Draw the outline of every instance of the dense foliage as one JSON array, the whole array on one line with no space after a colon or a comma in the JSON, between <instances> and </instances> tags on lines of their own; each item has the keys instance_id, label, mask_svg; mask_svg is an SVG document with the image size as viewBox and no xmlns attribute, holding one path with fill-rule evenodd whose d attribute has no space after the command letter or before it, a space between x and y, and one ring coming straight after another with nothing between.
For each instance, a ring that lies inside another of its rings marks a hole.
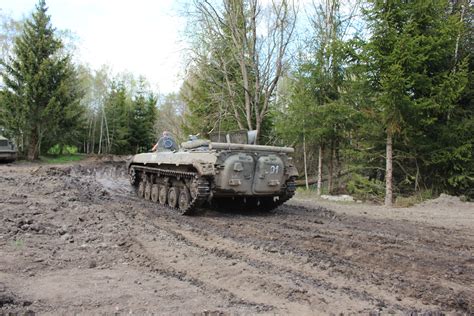
<instances>
[{"instance_id":1,"label":"dense foliage","mask_svg":"<svg viewBox=\"0 0 474 316\"><path fill-rule=\"evenodd\" d=\"M288 107L281 111L278 129L284 138L301 140L304 133L309 144L309 154L311 158L311 144L319 148L326 160L327 190L331 192L344 189L357 193L386 181L386 204L391 204L392 183L397 196L428 189L467 193L472 184L472 134L468 128L460 129L468 121L472 121L472 112L462 105L468 76L466 52L457 48L464 36L465 27L473 24L463 23L462 2L453 5L447 1L397 3L389 1L374 1L366 3L363 11L366 24L365 29L370 31L370 37L361 38L359 30L353 30L352 36L347 36L346 30L353 21L341 13L338 1L326 1L326 6L316 7L317 17L308 45L295 70L290 75L292 83L289 92ZM333 173L351 175L340 179L348 185L332 186ZM455 133L463 134L447 144L440 140L453 138ZM296 124L288 124L289 119L303 128L295 129ZM380 193L372 197L380 200Z\"/></svg>"}]
</instances>

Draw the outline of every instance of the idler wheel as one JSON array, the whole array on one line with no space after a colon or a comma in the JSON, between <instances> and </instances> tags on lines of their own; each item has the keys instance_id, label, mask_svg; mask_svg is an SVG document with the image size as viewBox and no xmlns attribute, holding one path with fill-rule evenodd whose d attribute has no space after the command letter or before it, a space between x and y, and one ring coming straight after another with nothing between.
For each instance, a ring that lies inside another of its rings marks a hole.
<instances>
[{"instance_id":1,"label":"idler wheel","mask_svg":"<svg viewBox=\"0 0 474 316\"><path fill-rule=\"evenodd\" d=\"M173 187L171 187L168 192L168 205L173 208L176 208L178 200L178 195L177 188Z\"/></svg>"},{"instance_id":2,"label":"idler wheel","mask_svg":"<svg viewBox=\"0 0 474 316\"><path fill-rule=\"evenodd\" d=\"M165 205L167 203L167 199L168 191L166 186L165 185L161 185L159 189L159 197L158 197L160 205Z\"/></svg>"},{"instance_id":3,"label":"idler wheel","mask_svg":"<svg viewBox=\"0 0 474 316\"><path fill-rule=\"evenodd\" d=\"M129 179L132 186L137 187L138 185L139 179L137 175L137 173L133 167L130 171L129 175Z\"/></svg>"},{"instance_id":4,"label":"idler wheel","mask_svg":"<svg viewBox=\"0 0 474 316\"><path fill-rule=\"evenodd\" d=\"M138 197L142 198L144 197L145 187L145 182L143 181L142 180L139 184L137 191L137 193Z\"/></svg>"},{"instance_id":5,"label":"idler wheel","mask_svg":"<svg viewBox=\"0 0 474 316\"><path fill-rule=\"evenodd\" d=\"M178 203L179 209L182 212L186 211L191 201L191 196L189 190L185 187L180 190L180 191Z\"/></svg>"},{"instance_id":6,"label":"idler wheel","mask_svg":"<svg viewBox=\"0 0 474 316\"><path fill-rule=\"evenodd\" d=\"M152 184L150 182L146 182L145 187L144 197L146 200L150 200L151 198L151 194Z\"/></svg>"},{"instance_id":7,"label":"idler wheel","mask_svg":"<svg viewBox=\"0 0 474 316\"><path fill-rule=\"evenodd\" d=\"M157 184L153 184L151 190L151 200L156 203L159 199L159 186Z\"/></svg>"}]
</instances>

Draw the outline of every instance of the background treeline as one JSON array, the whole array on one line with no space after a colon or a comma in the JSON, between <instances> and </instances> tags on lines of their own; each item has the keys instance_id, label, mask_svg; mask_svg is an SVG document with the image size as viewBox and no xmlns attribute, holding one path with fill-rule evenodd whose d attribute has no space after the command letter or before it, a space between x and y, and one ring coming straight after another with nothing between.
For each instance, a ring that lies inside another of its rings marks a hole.
<instances>
[{"instance_id":1,"label":"background treeline","mask_svg":"<svg viewBox=\"0 0 474 316\"><path fill-rule=\"evenodd\" d=\"M98 70L92 70L88 66L73 61L75 48L74 39L70 32L59 32L53 28L45 1L39 1L31 17L23 21L16 21L5 15L0 15L1 23L1 55L0 126L4 135L12 138L17 145L20 155L32 160L38 158L40 154L53 153L61 154L65 151L102 154L124 154L141 152L149 150L155 142L155 125L159 116L158 101L158 94L152 91L146 79L130 73L113 74L108 67L104 66Z\"/></svg>"},{"instance_id":2,"label":"background treeline","mask_svg":"<svg viewBox=\"0 0 474 316\"><path fill-rule=\"evenodd\" d=\"M73 61L74 46L68 32L57 32L51 26L44 1L40 1L33 16L25 21L14 21L3 15L1 36L2 78L0 125L17 141L25 155L35 159L40 153L72 146L85 153L133 153L148 150L161 130L169 130L182 141L186 135L200 133L203 137L216 130L257 129L260 144L289 145L296 147L295 157L304 183L315 186L317 192L346 193L390 204L396 199L415 194L429 196L443 192L474 197L473 38L473 6L470 0L384 1L374 0L321 0L305 5L289 1L225 0L195 1L186 6L185 14L189 22L185 35L189 45L184 58L186 72L183 84L178 94L160 95L151 90L145 79L129 74L114 75L105 67L96 71Z\"/></svg>"},{"instance_id":3,"label":"background treeline","mask_svg":"<svg viewBox=\"0 0 474 316\"><path fill-rule=\"evenodd\" d=\"M82 133L76 140L75 146L82 152L89 154L94 153L101 154L105 153L122 154L145 152L149 150L155 141L154 125L158 114L157 104L158 96L150 90L148 84L144 78L140 77L136 80L133 75L125 73L112 78L111 80L106 67L94 72L85 68L79 68L85 93L80 102L85 109Z\"/></svg>"},{"instance_id":4,"label":"background treeline","mask_svg":"<svg viewBox=\"0 0 474 316\"><path fill-rule=\"evenodd\" d=\"M468 0L394 1L321 0L298 10L291 1L276 1L267 6L257 1L195 1L189 13L191 22L189 32L192 45L187 77L180 92L189 109L185 126L190 130L206 131L231 128L258 129L260 143L288 144L296 147L299 169L306 177L306 186L315 183L317 191L336 193L348 192L362 198L378 200L390 206L395 198L416 194L428 196L442 192L474 196L474 171L473 148L474 133L473 74L473 6Z\"/></svg>"}]
</instances>

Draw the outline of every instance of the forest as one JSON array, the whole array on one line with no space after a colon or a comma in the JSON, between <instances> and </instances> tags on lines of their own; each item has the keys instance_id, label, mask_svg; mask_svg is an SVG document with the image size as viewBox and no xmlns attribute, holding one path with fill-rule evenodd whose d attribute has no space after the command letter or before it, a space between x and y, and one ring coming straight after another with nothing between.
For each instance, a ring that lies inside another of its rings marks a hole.
<instances>
[{"instance_id":1,"label":"forest","mask_svg":"<svg viewBox=\"0 0 474 316\"><path fill-rule=\"evenodd\" d=\"M4 135L14 140L23 159L35 160L46 154L62 154L66 152L125 155L149 151L162 131L168 130L181 142L191 133L206 138L212 131L257 130L258 144L293 146L301 184L321 195L346 193L390 206L399 199L411 196L428 198L444 192L474 199L474 55L474 10L470 0L397 1L393 0L321 0L308 3L285 0L190 0L183 13L188 23L183 37L188 46L183 63L185 74L179 92L163 94L153 90L147 78L133 73L113 73L106 65L96 70L75 59L75 40L68 30L57 30L52 23L45 0L39 0L32 15L23 20L16 20L0 11L0 127Z\"/></svg>"}]
</instances>

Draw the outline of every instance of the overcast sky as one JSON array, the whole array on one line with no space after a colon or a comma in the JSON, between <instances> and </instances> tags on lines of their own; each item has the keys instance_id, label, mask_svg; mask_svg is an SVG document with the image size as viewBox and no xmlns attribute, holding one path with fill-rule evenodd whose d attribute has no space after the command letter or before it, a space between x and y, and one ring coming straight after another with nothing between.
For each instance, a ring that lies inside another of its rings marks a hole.
<instances>
[{"instance_id":1,"label":"overcast sky","mask_svg":"<svg viewBox=\"0 0 474 316\"><path fill-rule=\"evenodd\" d=\"M185 25L185 19L179 16L180 6L184 1L168 0L46 0L53 26L58 29L67 29L73 32L79 39L77 44L78 50L76 58L96 69L105 64L111 66L114 73L129 71L136 75L143 75L150 81L151 85L162 93L177 92L180 86L182 70L181 60L184 46L181 34ZM34 9L37 0L0 0L0 9L7 14L11 14L13 18L18 19L24 16L28 17Z\"/></svg>"}]
</instances>

